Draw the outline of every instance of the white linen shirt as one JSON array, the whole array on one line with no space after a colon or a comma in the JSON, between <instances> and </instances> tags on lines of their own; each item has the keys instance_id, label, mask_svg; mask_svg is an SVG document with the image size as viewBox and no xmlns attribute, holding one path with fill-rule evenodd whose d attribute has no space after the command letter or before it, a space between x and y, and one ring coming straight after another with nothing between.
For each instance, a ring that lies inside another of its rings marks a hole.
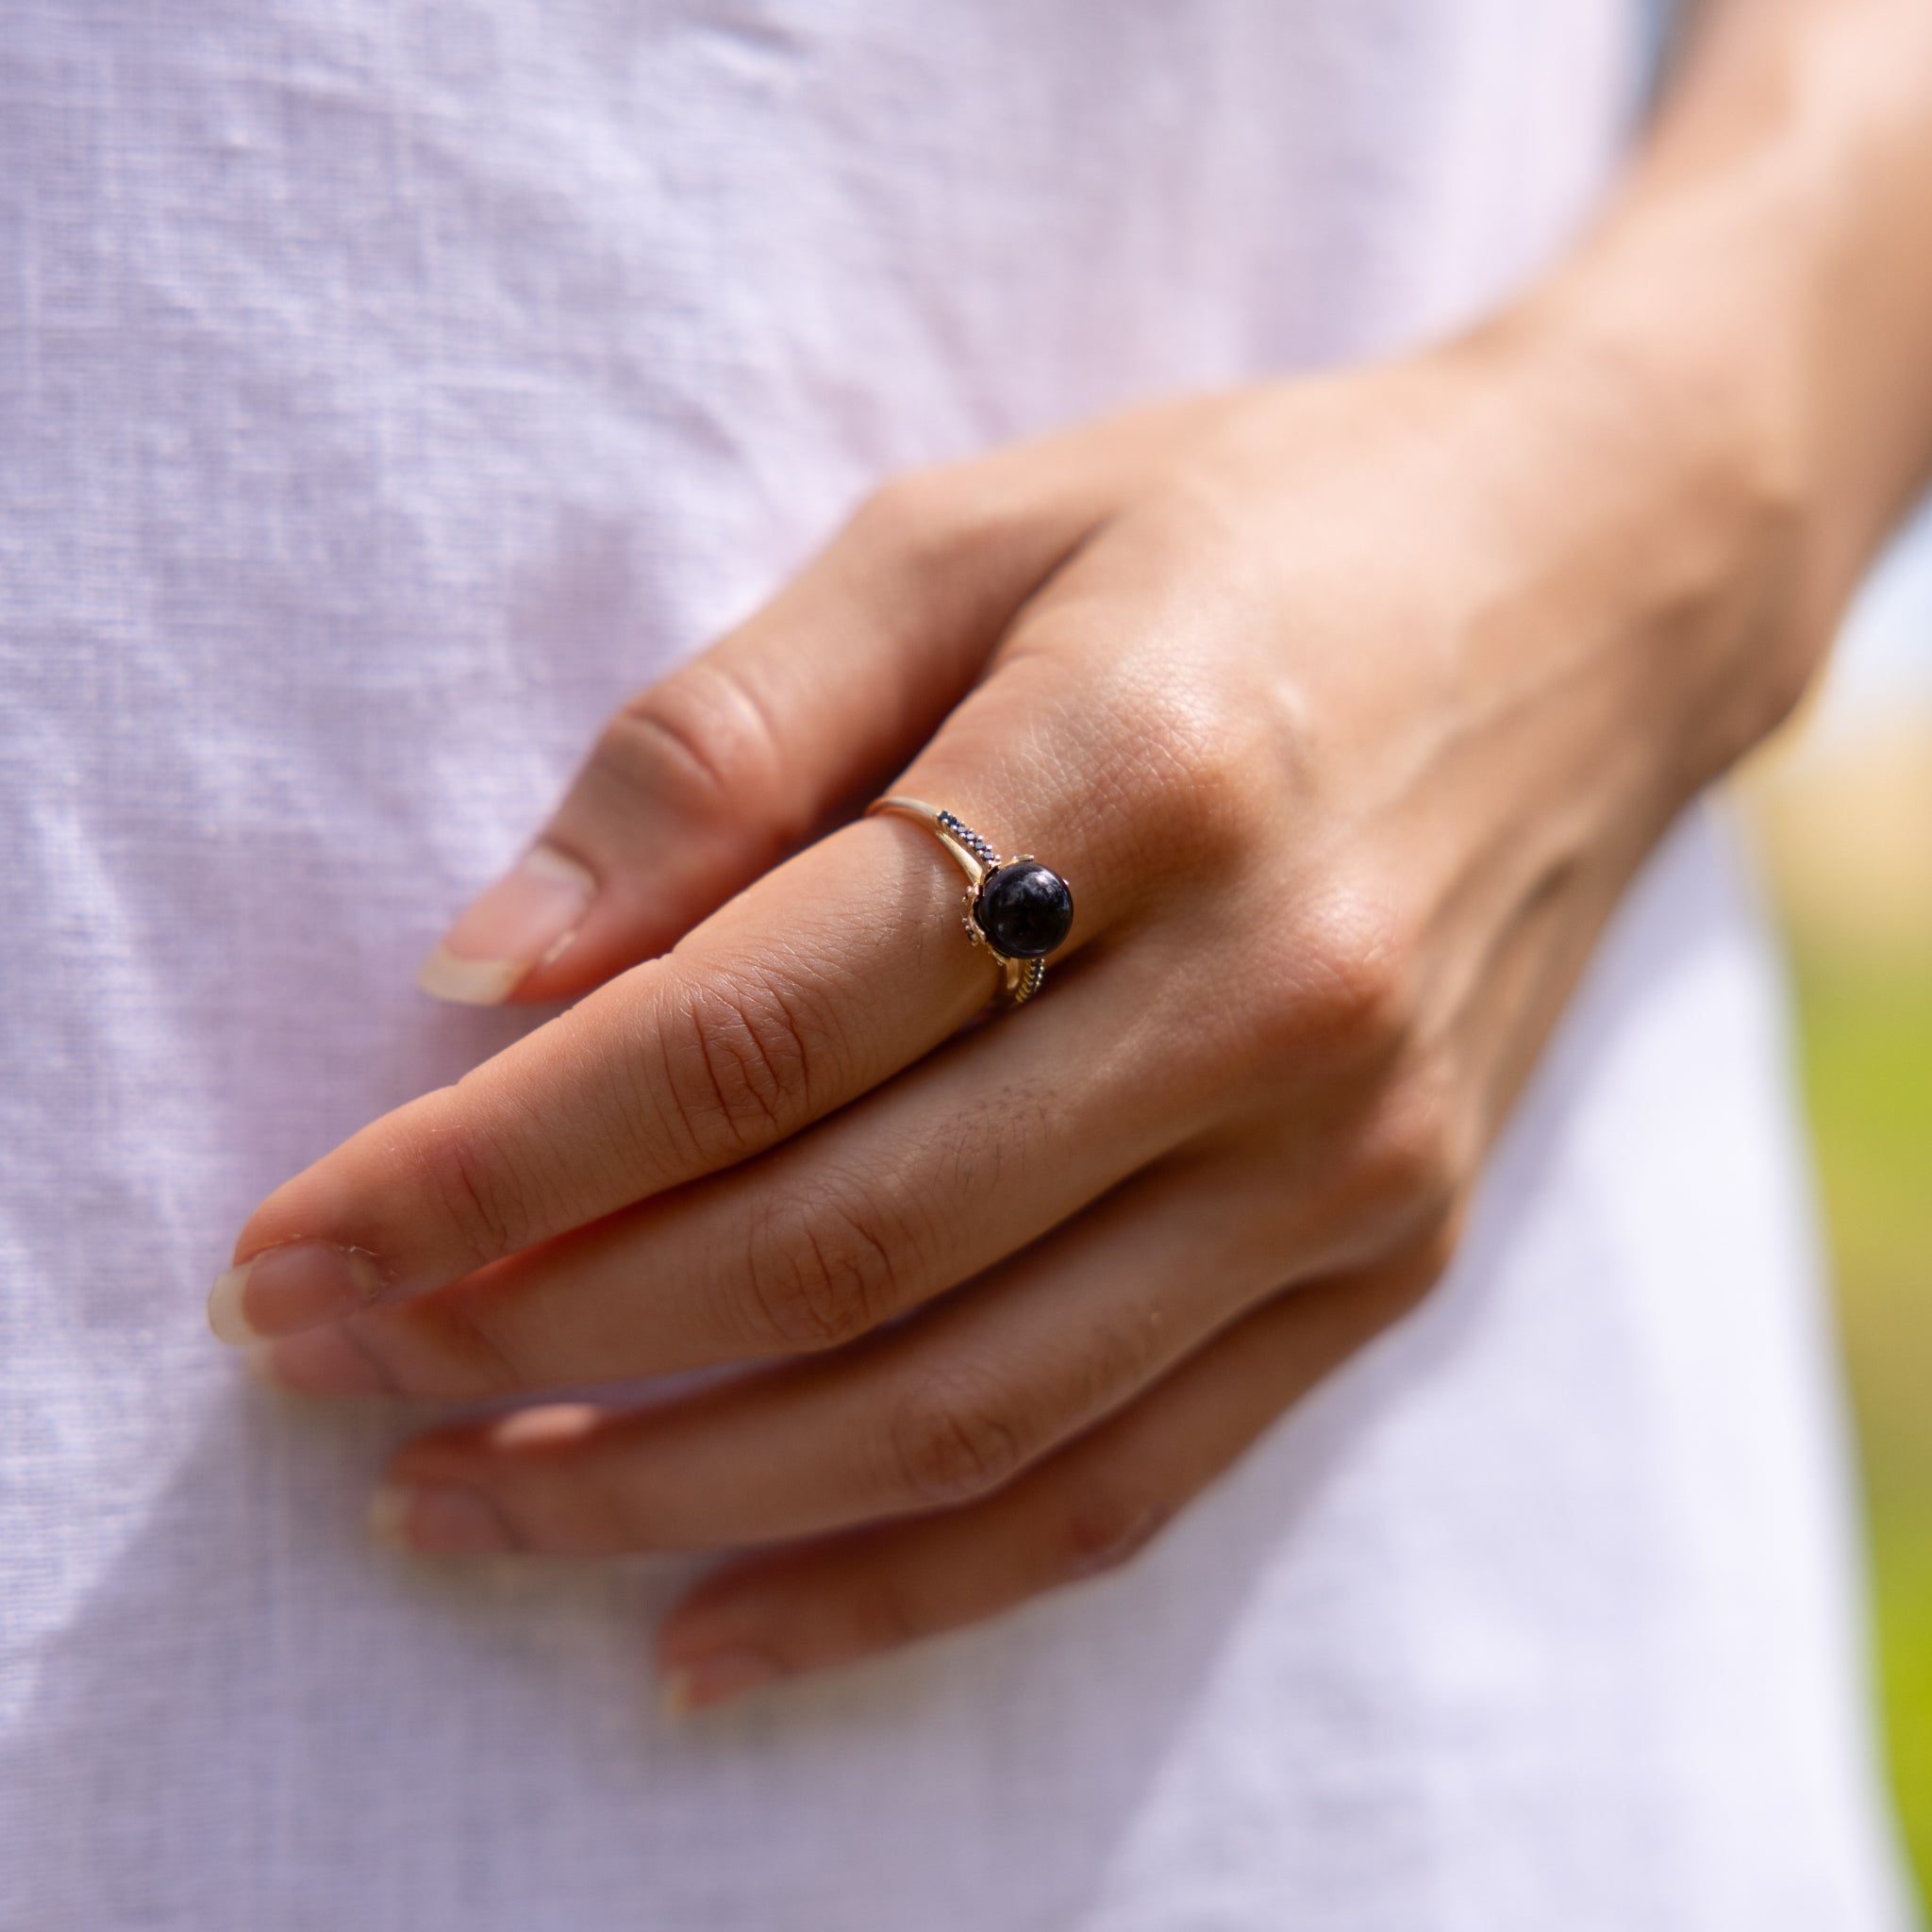
<instances>
[{"instance_id":1,"label":"white linen shirt","mask_svg":"<svg viewBox=\"0 0 1932 1932\"><path fill-rule=\"evenodd\" d=\"M1906 1921L1871 1783L1837 1417L1774 974L1718 829L1693 815L1639 884L1495 1161L1465 1254L1427 1308L1332 1379L1125 1572L981 1628L679 1728L654 1711L648 1631L694 1566L410 1565L365 1544L360 1509L386 1452L420 1417L287 1404L248 1385L203 1329L202 1294L256 1199L359 1124L503 1045L527 1016L435 1008L411 989L414 961L535 826L609 708L765 595L882 476L1158 393L1403 347L1484 309L1552 258L1589 216L1633 124L1641 30L1624 0L200 0L12 6L0 31L0 1924L9 1932L1889 1932Z\"/></svg>"}]
</instances>

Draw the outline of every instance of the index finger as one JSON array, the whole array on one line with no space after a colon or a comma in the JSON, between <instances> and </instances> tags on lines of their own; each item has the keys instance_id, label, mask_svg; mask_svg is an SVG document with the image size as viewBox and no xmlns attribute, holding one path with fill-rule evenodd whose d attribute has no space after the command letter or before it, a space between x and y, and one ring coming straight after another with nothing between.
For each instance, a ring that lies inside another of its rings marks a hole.
<instances>
[{"instance_id":1,"label":"index finger","mask_svg":"<svg viewBox=\"0 0 1932 1932\"><path fill-rule=\"evenodd\" d=\"M963 878L932 837L900 820L870 819L852 824L784 865L705 922L670 956L634 968L461 1079L382 1117L272 1194L249 1220L210 1301L210 1322L225 1341L249 1341L314 1325L369 1303L433 1291L491 1262L756 1154L877 1085L954 1033L987 1000L995 977L987 955L969 944L959 921ZM1106 921L1106 894L1081 891L1070 951ZM1062 863L1077 874L1092 840L1085 832ZM1088 815L1050 812L1041 823L1081 825Z\"/></svg>"}]
</instances>

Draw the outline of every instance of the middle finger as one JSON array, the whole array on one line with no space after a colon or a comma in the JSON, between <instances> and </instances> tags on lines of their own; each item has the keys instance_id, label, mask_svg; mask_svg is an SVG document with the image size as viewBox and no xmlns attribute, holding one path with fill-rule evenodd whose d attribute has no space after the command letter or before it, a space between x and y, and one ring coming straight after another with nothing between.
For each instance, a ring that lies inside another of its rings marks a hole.
<instances>
[{"instance_id":1,"label":"middle finger","mask_svg":"<svg viewBox=\"0 0 1932 1932\"><path fill-rule=\"evenodd\" d=\"M448 1400L659 1374L719 1362L816 1351L843 1343L994 1265L1189 1138L1202 1124L1208 1095L1148 1083L1144 1069L1173 1027L1174 974L1158 941L1142 937L1131 948L1087 962L1060 998L1029 1009L1024 1025L993 1024L769 1154L488 1268L443 1291L275 1342L261 1361L264 1374L286 1388L317 1394L389 1393Z\"/></svg>"}]
</instances>

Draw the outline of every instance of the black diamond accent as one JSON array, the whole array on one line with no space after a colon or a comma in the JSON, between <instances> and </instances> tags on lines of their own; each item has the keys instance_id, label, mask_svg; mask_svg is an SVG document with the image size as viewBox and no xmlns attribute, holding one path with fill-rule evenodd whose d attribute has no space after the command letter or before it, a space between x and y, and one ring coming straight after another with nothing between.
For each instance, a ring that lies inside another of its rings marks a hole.
<instances>
[{"instance_id":1,"label":"black diamond accent","mask_svg":"<svg viewBox=\"0 0 1932 1932\"><path fill-rule=\"evenodd\" d=\"M998 853L987 841L949 811L941 811L939 815L939 824L984 863L991 870L999 864Z\"/></svg>"}]
</instances>

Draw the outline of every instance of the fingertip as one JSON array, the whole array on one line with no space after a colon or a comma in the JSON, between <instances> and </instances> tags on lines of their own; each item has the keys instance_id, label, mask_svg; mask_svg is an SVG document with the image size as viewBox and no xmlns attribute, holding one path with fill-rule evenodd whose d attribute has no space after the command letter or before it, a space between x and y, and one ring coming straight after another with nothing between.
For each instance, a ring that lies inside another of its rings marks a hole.
<instances>
[{"instance_id":1,"label":"fingertip","mask_svg":"<svg viewBox=\"0 0 1932 1932\"><path fill-rule=\"evenodd\" d=\"M674 1606L658 1628L655 1649L661 1705L666 1717L683 1718L749 1695L777 1680L809 1674L821 1668L808 1620L801 1621L792 1592L774 1586L776 1574L797 1562L798 1557L766 1554L716 1568Z\"/></svg>"},{"instance_id":2,"label":"fingertip","mask_svg":"<svg viewBox=\"0 0 1932 1932\"><path fill-rule=\"evenodd\" d=\"M376 1299L384 1284L381 1263L368 1251L324 1241L295 1241L268 1247L224 1272L210 1287L206 1308L211 1333L231 1347L246 1347L331 1322Z\"/></svg>"},{"instance_id":3,"label":"fingertip","mask_svg":"<svg viewBox=\"0 0 1932 1932\"><path fill-rule=\"evenodd\" d=\"M507 1554L518 1548L518 1541L493 1498L462 1483L417 1483L393 1475L380 1484L371 1498L366 1512L366 1531L376 1545L406 1554L458 1557Z\"/></svg>"},{"instance_id":4,"label":"fingertip","mask_svg":"<svg viewBox=\"0 0 1932 1932\"><path fill-rule=\"evenodd\" d=\"M461 913L419 969L416 984L434 997L458 1004L491 1006L503 1004L532 971L554 962L571 946L597 894L597 880L586 867L551 844L539 843Z\"/></svg>"},{"instance_id":5,"label":"fingertip","mask_svg":"<svg viewBox=\"0 0 1932 1932\"><path fill-rule=\"evenodd\" d=\"M376 1546L407 1554L411 1548L408 1531L414 1497L412 1491L403 1485L385 1482L370 1496L365 1514L365 1528L370 1539Z\"/></svg>"},{"instance_id":6,"label":"fingertip","mask_svg":"<svg viewBox=\"0 0 1932 1932\"><path fill-rule=\"evenodd\" d=\"M209 1330L217 1340L230 1347L246 1348L263 1339L250 1323L243 1307L243 1291L252 1264L242 1264L227 1270L218 1276L208 1291L206 1313Z\"/></svg>"},{"instance_id":7,"label":"fingertip","mask_svg":"<svg viewBox=\"0 0 1932 1932\"><path fill-rule=\"evenodd\" d=\"M418 969L415 981L420 991L447 1003L484 1007L502 1005L528 972L531 963L524 960L463 959L451 953L446 943L440 942Z\"/></svg>"},{"instance_id":8,"label":"fingertip","mask_svg":"<svg viewBox=\"0 0 1932 1932\"><path fill-rule=\"evenodd\" d=\"M777 1663L766 1654L742 1647L716 1652L666 1667L660 1677L660 1707L667 1718L677 1720L732 1702L774 1683L783 1674Z\"/></svg>"}]
</instances>

